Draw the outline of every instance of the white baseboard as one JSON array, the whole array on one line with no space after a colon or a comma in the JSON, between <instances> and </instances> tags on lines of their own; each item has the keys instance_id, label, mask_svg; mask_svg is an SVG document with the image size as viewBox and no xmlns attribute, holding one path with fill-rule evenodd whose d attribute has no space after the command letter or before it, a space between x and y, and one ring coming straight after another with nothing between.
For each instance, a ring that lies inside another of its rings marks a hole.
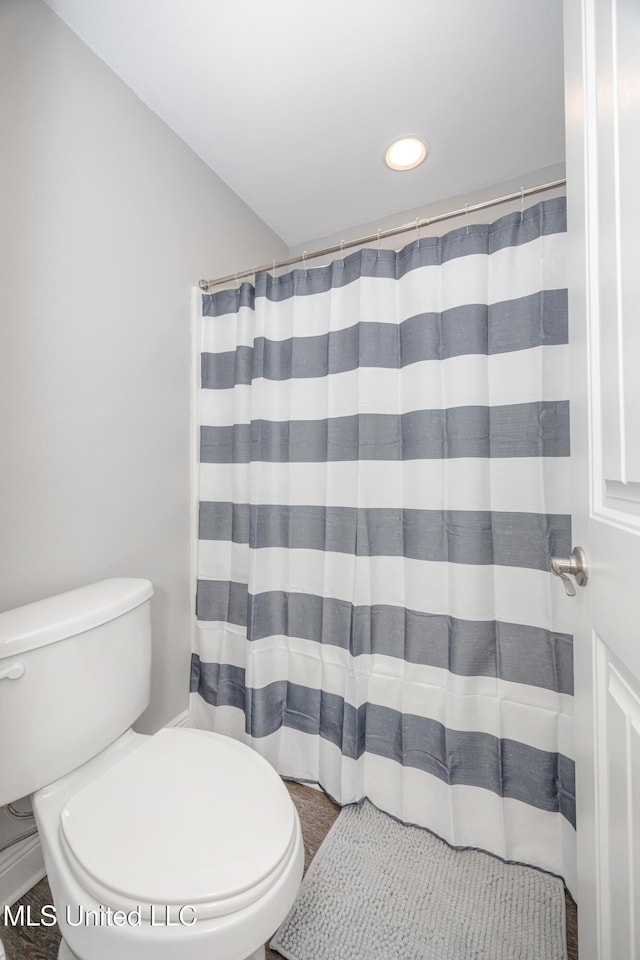
<instances>
[{"instance_id":1,"label":"white baseboard","mask_svg":"<svg viewBox=\"0 0 640 960\"><path fill-rule=\"evenodd\" d=\"M36 834L10 846L0 853L0 906L11 906L45 876L45 868L39 838Z\"/></svg>"},{"instance_id":2,"label":"white baseboard","mask_svg":"<svg viewBox=\"0 0 640 960\"><path fill-rule=\"evenodd\" d=\"M189 711L186 710L181 713L175 717L166 724L167 727L191 727Z\"/></svg>"}]
</instances>

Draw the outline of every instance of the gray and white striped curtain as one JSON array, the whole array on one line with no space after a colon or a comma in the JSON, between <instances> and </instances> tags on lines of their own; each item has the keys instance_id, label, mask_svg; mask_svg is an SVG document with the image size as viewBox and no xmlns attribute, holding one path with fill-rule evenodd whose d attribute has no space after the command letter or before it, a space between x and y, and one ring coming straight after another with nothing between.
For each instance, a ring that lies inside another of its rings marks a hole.
<instances>
[{"instance_id":1,"label":"gray and white striped curtain","mask_svg":"<svg viewBox=\"0 0 640 960\"><path fill-rule=\"evenodd\" d=\"M549 555L570 553L567 328L564 199L554 199L497 221L414 242L399 251L364 250L326 266L282 275L258 274L255 284L203 296L200 509L196 644L192 664L192 724L243 739L268 759L283 776L318 783L342 805L365 798L405 822L426 826L452 844L473 846L574 879L574 799L571 606L549 572Z\"/></svg>"}]
</instances>

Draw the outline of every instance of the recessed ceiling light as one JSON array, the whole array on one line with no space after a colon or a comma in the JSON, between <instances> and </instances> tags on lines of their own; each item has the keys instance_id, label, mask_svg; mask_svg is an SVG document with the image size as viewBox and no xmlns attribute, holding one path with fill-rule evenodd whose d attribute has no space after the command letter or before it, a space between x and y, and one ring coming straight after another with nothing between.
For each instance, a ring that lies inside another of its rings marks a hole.
<instances>
[{"instance_id":1,"label":"recessed ceiling light","mask_svg":"<svg viewBox=\"0 0 640 960\"><path fill-rule=\"evenodd\" d=\"M413 169L423 162L427 155L427 149L424 142L416 138L409 137L400 139L391 144L386 152L385 159L386 164L392 169L398 171Z\"/></svg>"}]
</instances>

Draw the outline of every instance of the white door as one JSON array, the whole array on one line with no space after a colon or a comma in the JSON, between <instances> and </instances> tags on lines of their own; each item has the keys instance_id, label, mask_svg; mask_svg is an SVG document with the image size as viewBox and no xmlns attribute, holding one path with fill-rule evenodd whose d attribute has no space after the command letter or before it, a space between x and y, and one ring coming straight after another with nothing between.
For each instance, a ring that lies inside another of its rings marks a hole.
<instances>
[{"instance_id":1,"label":"white door","mask_svg":"<svg viewBox=\"0 0 640 960\"><path fill-rule=\"evenodd\" d=\"M565 40L568 224L570 256L570 322L575 511L573 540L587 549L591 566L589 583L567 602L575 605L576 739L580 959L637 960L640 956L640 0L565 0Z\"/></svg>"}]
</instances>

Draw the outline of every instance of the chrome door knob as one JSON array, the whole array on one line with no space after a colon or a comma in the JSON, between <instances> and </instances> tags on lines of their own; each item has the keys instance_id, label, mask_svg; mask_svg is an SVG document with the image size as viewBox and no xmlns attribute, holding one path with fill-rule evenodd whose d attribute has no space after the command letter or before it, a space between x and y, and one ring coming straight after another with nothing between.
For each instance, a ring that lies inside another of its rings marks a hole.
<instances>
[{"instance_id":1,"label":"chrome door knob","mask_svg":"<svg viewBox=\"0 0 640 960\"><path fill-rule=\"evenodd\" d=\"M570 557L552 557L550 560L550 568L552 573L561 578L567 595L572 596L576 596L576 590L573 582L569 577L574 577L577 585L582 587L585 586L588 580L588 561L586 551L581 547L575 547Z\"/></svg>"}]
</instances>

